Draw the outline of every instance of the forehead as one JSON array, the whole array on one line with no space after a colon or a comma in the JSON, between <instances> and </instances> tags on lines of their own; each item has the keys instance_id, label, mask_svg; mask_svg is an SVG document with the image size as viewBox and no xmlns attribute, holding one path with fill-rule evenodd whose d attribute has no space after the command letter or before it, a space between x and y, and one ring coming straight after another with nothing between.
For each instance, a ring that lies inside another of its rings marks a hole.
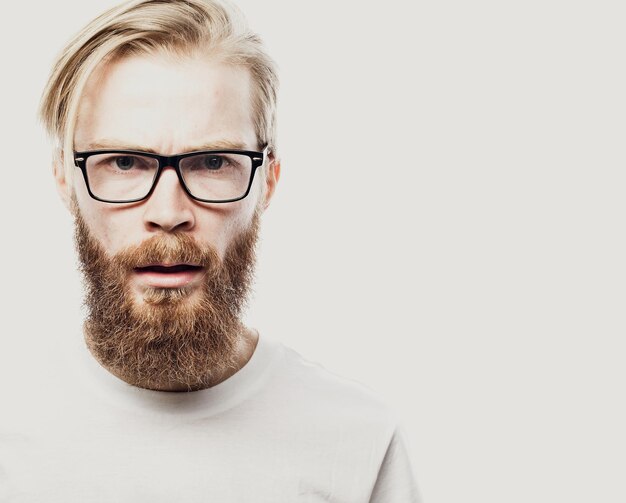
<instances>
[{"instance_id":1,"label":"forehead","mask_svg":"<svg viewBox=\"0 0 626 503\"><path fill-rule=\"evenodd\" d=\"M251 103L252 84L249 71L243 67L231 65L205 55L196 55L179 58L163 55L142 55L128 57L103 64L91 75L80 101L74 138L75 150L88 150L95 145L121 142L125 146L143 147L165 154L170 154L192 150L197 146L223 142L238 143L247 148L256 148L256 140Z\"/></svg>"}]
</instances>

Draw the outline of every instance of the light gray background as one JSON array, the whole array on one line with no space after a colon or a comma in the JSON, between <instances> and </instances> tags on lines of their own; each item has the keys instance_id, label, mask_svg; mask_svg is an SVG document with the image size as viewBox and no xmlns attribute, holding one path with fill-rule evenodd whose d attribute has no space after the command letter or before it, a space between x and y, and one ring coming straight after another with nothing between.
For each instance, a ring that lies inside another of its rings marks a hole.
<instances>
[{"instance_id":1,"label":"light gray background","mask_svg":"<svg viewBox=\"0 0 626 503\"><path fill-rule=\"evenodd\" d=\"M240 4L281 66L280 141L284 172L274 201L265 219L256 293L249 322L330 369L373 387L396 409L406 427L422 492L427 502L625 502L626 448L624 394L625 243L624 239L625 19L621 1L413 2L242 0ZM75 337L80 321L81 289L71 245L71 222L54 193L45 138L35 121L36 106L52 60L65 41L86 22L114 2L106 0L58 0L54 2L26 2L3 7L1 96L3 320L1 363L15 375L15 385L32 374L19 358L30 347L34 360L50 357L58 337Z\"/></svg>"}]
</instances>

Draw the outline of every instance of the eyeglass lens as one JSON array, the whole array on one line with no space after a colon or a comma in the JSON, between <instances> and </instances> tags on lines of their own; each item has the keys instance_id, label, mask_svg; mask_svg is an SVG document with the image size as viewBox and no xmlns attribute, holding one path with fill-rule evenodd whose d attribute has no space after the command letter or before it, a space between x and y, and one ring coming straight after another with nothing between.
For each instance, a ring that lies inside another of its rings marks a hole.
<instances>
[{"instance_id":1,"label":"eyeglass lens","mask_svg":"<svg viewBox=\"0 0 626 503\"><path fill-rule=\"evenodd\" d=\"M108 152L101 154L94 154L87 158L86 168L90 189L95 196L109 201L126 201L144 198L150 191L155 181L159 164L157 159L151 157L125 153ZM188 191L196 198L214 201L235 199L244 195L247 191L252 169L252 160L248 155L232 153L204 153L182 158L179 165L182 178Z\"/></svg>"}]
</instances>

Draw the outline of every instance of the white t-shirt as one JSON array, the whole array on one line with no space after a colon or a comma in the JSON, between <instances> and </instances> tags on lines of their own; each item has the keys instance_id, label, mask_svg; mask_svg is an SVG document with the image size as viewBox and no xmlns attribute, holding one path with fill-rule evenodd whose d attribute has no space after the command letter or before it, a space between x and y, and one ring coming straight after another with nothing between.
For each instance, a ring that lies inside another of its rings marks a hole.
<instances>
[{"instance_id":1,"label":"white t-shirt","mask_svg":"<svg viewBox=\"0 0 626 503\"><path fill-rule=\"evenodd\" d=\"M229 379L209 389L187 393L157 392L130 386L104 370L83 347L45 379L24 388L10 386L0 416L0 502L90 502L220 502L278 503L282 502L413 503L420 501L405 446L393 415L368 388L338 377L306 360L292 350L261 335L256 350L247 364Z\"/></svg>"}]
</instances>

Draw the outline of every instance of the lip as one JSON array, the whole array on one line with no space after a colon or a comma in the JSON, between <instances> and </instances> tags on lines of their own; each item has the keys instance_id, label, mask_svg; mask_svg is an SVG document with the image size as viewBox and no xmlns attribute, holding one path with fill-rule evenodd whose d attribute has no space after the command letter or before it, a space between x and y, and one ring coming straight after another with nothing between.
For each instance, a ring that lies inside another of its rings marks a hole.
<instances>
[{"instance_id":1,"label":"lip","mask_svg":"<svg viewBox=\"0 0 626 503\"><path fill-rule=\"evenodd\" d=\"M204 273L204 268L191 264L152 264L136 268L132 271L141 284L147 287L158 288L179 288L187 286L200 278Z\"/></svg>"}]
</instances>

